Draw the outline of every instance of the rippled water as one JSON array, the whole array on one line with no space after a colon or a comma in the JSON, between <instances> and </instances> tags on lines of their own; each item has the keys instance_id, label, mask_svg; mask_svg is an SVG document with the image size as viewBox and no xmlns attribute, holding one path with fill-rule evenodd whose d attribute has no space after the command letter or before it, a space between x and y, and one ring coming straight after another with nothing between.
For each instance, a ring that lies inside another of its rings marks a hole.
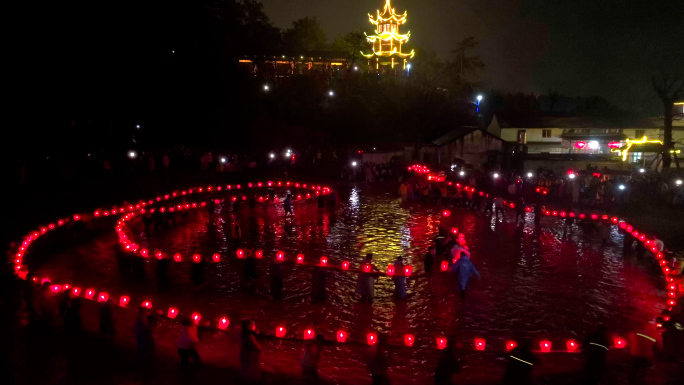
<instances>
[{"instance_id":1,"label":"rippled water","mask_svg":"<svg viewBox=\"0 0 684 385\"><path fill-rule=\"evenodd\" d=\"M113 252L115 241L112 222L105 224L101 236L82 239L81 245L62 250L40 266L40 270L59 280L105 288L113 295L128 293L133 300L151 299L157 309L174 305L185 312L200 311L206 319L227 315L235 322L246 315L255 319L260 330L270 331L283 324L294 337L309 326L330 336L339 328L347 329L351 339L362 340L368 331L389 332L391 342L401 344L404 332L416 335L416 348L400 353L408 377L425 378L434 367L422 365L430 355L420 347L434 346L434 336L456 333L467 344L474 336L485 337L490 345L502 347L502 339L528 337L536 339L548 338L560 347L566 337L580 339L600 322L621 333L649 323L661 311L663 278L631 258L623 258L621 252L622 239L614 226L610 245L604 246L593 236L584 236L577 227L567 239L563 239L562 223L556 218L544 218L544 229L535 230L530 213L524 226L516 227L511 214L502 222L469 210L454 210L450 218L442 218L440 208L402 203L384 187L345 187L338 194L338 206L334 213L318 211L315 202L296 202L294 220L283 219L281 210L244 209L238 214L229 213L223 206L200 209L166 232L148 235L149 248L181 253L185 256L198 252L208 256L217 251L230 257L220 264L208 264L205 285L197 290L189 280L190 262L169 264L171 287L159 288L155 280L155 260L147 260L147 281L131 283L119 276ZM328 278L328 301L324 304L312 304L310 298L311 268L287 263L283 269L284 289L282 302L273 303L268 292L268 261L263 259L259 264L261 284L254 295L245 294L241 283L242 261L233 258L234 252L229 246L230 224L235 219L241 223L245 240L272 256L274 250L283 250L290 259L300 252L313 261L325 254L333 265L347 259L357 266L365 253L375 253L374 265L382 270L400 254L418 272L422 271L422 256L437 233L440 223L457 227L466 234L473 261L482 278L473 282L465 304L447 290L444 276L437 279L438 289L431 291L425 278L410 281L408 301L396 302L392 299L393 282L381 277L376 284L376 301L372 304L362 304L354 297L356 274L334 271ZM358 367L359 355L341 352L332 354L340 367Z\"/></svg>"}]
</instances>

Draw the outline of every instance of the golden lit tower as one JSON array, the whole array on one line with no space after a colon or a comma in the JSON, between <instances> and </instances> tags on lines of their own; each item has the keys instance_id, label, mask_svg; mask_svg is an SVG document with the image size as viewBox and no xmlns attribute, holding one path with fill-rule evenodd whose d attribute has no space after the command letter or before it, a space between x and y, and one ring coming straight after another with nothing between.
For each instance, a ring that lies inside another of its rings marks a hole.
<instances>
[{"instance_id":1,"label":"golden lit tower","mask_svg":"<svg viewBox=\"0 0 684 385\"><path fill-rule=\"evenodd\" d=\"M399 26L406 22L407 14L406 10L402 15L396 14L394 9L391 7L390 0L386 0L385 6L381 14L379 9L376 18L369 14L369 21L376 26L375 35L367 36L367 41L372 44L373 52L368 54L361 52L363 56L369 59L369 63L375 57L376 70L381 65L390 65L393 69L395 64L402 63L405 70L407 58L412 58L415 53L412 49L410 53L402 53L402 45L408 41L411 33L399 34Z\"/></svg>"}]
</instances>

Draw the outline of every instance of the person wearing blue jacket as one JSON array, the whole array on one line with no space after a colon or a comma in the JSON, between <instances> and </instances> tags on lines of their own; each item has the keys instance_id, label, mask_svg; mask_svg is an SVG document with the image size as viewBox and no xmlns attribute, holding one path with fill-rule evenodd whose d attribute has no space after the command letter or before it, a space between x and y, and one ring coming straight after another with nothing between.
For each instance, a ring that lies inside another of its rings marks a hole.
<instances>
[{"instance_id":1,"label":"person wearing blue jacket","mask_svg":"<svg viewBox=\"0 0 684 385\"><path fill-rule=\"evenodd\" d=\"M455 275L457 280L457 286L463 300L464 298L465 300L467 285L471 275L473 275L479 279L480 277L479 273L470 260L468 255L464 252L460 253L460 257L454 265L452 266L451 273Z\"/></svg>"}]
</instances>

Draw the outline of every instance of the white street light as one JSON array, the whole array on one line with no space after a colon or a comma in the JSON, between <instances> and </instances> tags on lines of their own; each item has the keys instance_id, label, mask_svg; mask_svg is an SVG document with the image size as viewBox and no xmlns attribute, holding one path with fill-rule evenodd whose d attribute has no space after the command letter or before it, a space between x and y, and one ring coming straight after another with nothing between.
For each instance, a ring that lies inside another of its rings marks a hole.
<instances>
[{"instance_id":1,"label":"white street light","mask_svg":"<svg viewBox=\"0 0 684 385\"><path fill-rule=\"evenodd\" d=\"M270 153L269 155L271 159L275 158L275 154L274 153Z\"/></svg>"},{"instance_id":2,"label":"white street light","mask_svg":"<svg viewBox=\"0 0 684 385\"><path fill-rule=\"evenodd\" d=\"M328 93L328 94L330 97L334 96L334 93L331 89Z\"/></svg>"},{"instance_id":3,"label":"white street light","mask_svg":"<svg viewBox=\"0 0 684 385\"><path fill-rule=\"evenodd\" d=\"M588 144L588 146L589 148L594 150L599 148L599 144L598 141L590 141Z\"/></svg>"},{"instance_id":4,"label":"white street light","mask_svg":"<svg viewBox=\"0 0 684 385\"><path fill-rule=\"evenodd\" d=\"M135 159L137 156L137 152L132 150L128 152L128 157L131 159Z\"/></svg>"},{"instance_id":5,"label":"white street light","mask_svg":"<svg viewBox=\"0 0 684 385\"><path fill-rule=\"evenodd\" d=\"M645 169L644 168L640 168L639 171L640 173L644 173L645 171Z\"/></svg>"},{"instance_id":6,"label":"white street light","mask_svg":"<svg viewBox=\"0 0 684 385\"><path fill-rule=\"evenodd\" d=\"M459 174L460 176L464 176L465 174L465 172L464 171L460 171Z\"/></svg>"},{"instance_id":7,"label":"white street light","mask_svg":"<svg viewBox=\"0 0 684 385\"><path fill-rule=\"evenodd\" d=\"M268 85L264 85L263 87L264 91L269 91L269 86Z\"/></svg>"},{"instance_id":8,"label":"white street light","mask_svg":"<svg viewBox=\"0 0 684 385\"><path fill-rule=\"evenodd\" d=\"M140 124L136 124L136 129L140 129L141 125L140 127Z\"/></svg>"},{"instance_id":9,"label":"white street light","mask_svg":"<svg viewBox=\"0 0 684 385\"><path fill-rule=\"evenodd\" d=\"M225 164L226 163L226 159L225 157L221 157L220 160L220 162Z\"/></svg>"},{"instance_id":10,"label":"white street light","mask_svg":"<svg viewBox=\"0 0 684 385\"><path fill-rule=\"evenodd\" d=\"M493 176L494 179L498 179L499 178L499 174L498 173L494 173Z\"/></svg>"},{"instance_id":11,"label":"white street light","mask_svg":"<svg viewBox=\"0 0 684 385\"><path fill-rule=\"evenodd\" d=\"M567 176L571 179L574 179L576 175L573 173L574 174L570 174Z\"/></svg>"},{"instance_id":12,"label":"white street light","mask_svg":"<svg viewBox=\"0 0 684 385\"><path fill-rule=\"evenodd\" d=\"M354 66L354 70L357 71L358 69L358 67L356 66Z\"/></svg>"},{"instance_id":13,"label":"white street light","mask_svg":"<svg viewBox=\"0 0 684 385\"><path fill-rule=\"evenodd\" d=\"M356 167L357 166L357 162L356 161L352 161L351 163L352 167Z\"/></svg>"},{"instance_id":14,"label":"white street light","mask_svg":"<svg viewBox=\"0 0 684 385\"><path fill-rule=\"evenodd\" d=\"M532 172L528 172L527 175L528 178L532 178L533 177L533 173Z\"/></svg>"},{"instance_id":15,"label":"white street light","mask_svg":"<svg viewBox=\"0 0 684 385\"><path fill-rule=\"evenodd\" d=\"M679 186L683 184L683 181L680 179L679 179L675 181L675 183L678 187Z\"/></svg>"},{"instance_id":16,"label":"white street light","mask_svg":"<svg viewBox=\"0 0 684 385\"><path fill-rule=\"evenodd\" d=\"M622 184L618 186L620 190L623 190L627 187L623 184Z\"/></svg>"},{"instance_id":17,"label":"white street light","mask_svg":"<svg viewBox=\"0 0 684 385\"><path fill-rule=\"evenodd\" d=\"M477 99L478 103L479 106L479 102L483 99L483 96L482 95L478 95L476 99Z\"/></svg>"}]
</instances>

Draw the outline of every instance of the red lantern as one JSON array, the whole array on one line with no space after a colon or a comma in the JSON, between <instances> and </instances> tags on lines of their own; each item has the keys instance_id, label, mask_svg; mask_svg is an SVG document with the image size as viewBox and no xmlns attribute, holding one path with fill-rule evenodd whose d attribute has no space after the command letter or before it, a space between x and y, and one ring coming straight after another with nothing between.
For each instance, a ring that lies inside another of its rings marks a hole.
<instances>
[{"instance_id":1,"label":"red lantern","mask_svg":"<svg viewBox=\"0 0 684 385\"><path fill-rule=\"evenodd\" d=\"M280 326L276 328L276 333L275 333L278 338L283 338L286 334L286 328L281 326ZM306 333L305 335L305 340L306 338Z\"/></svg>"},{"instance_id":2,"label":"red lantern","mask_svg":"<svg viewBox=\"0 0 684 385\"><path fill-rule=\"evenodd\" d=\"M144 257L147 257L148 255L148 250L146 249L141 249L140 251L140 255Z\"/></svg>"},{"instance_id":3,"label":"red lantern","mask_svg":"<svg viewBox=\"0 0 684 385\"><path fill-rule=\"evenodd\" d=\"M298 254L296 258L297 263L299 264L303 264L304 260L304 254Z\"/></svg>"},{"instance_id":4,"label":"red lantern","mask_svg":"<svg viewBox=\"0 0 684 385\"><path fill-rule=\"evenodd\" d=\"M259 249L255 251L255 255L257 259L259 259L263 258L263 251Z\"/></svg>"},{"instance_id":5,"label":"red lantern","mask_svg":"<svg viewBox=\"0 0 684 385\"><path fill-rule=\"evenodd\" d=\"M202 260L201 256L199 255L201 254L194 254L193 257L193 261L196 263L200 263Z\"/></svg>"},{"instance_id":6,"label":"red lantern","mask_svg":"<svg viewBox=\"0 0 684 385\"><path fill-rule=\"evenodd\" d=\"M540 342L540 350L545 353L547 353L551 351L551 342L547 340L544 340Z\"/></svg>"},{"instance_id":7,"label":"red lantern","mask_svg":"<svg viewBox=\"0 0 684 385\"><path fill-rule=\"evenodd\" d=\"M566 212L561 211L560 213L560 217L563 218L567 217L566 216Z\"/></svg>"},{"instance_id":8,"label":"red lantern","mask_svg":"<svg viewBox=\"0 0 684 385\"><path fill-rule=\"evenodd\" d=\"M54 293L59 293L62 289L63 288L59 285L51 285L51 291Z\"/></svg>"},{"instance_id":9,"label":"red lantern","mask_svg":"<svg viewBox=\"0 0 684 385\"><path fill-rule=\"evenodd\" d=\"M306 329L303 334L303 338L306 340L309 339L313 339L315 335L313 329Z\"/></svg>"},{"instance_id":10,"label":"red lantern","mask_svg":"<svg viewBox=\"0 0 684 385\"><path fill-rule=\"evenodd\" d=\"M75 296L79 296L81 292L81 289L77 287L74 287L72 290L72 294Z\"/></svg>"},{"instance_id":11,"label":"red lantern","mask_svg":"<svg viewBox=\"0 0 684 385\"><path fill-rule=\"evenodd\" d=\"M621 337L617 336L614 336L613 339L614 347L617 348L625 348L626 346L626 340Z\"/></svg>"},{"instance_id":12,"label":"red lantern","mask_svg":"<svg viewBox=\"0 0 684 385\"><path fill-rule=\"evenodd\" d=\"M476 338L474 342L475 344L475 349L479 351L484 351L486 346L486 342L485 339L480 338Z\"/></svg>"},{"instance_id":13,"label":"red lantern","mask_svg":"<svg viewBox=\"0 0 684 385\"><path fill-rule=\"evenodd\" d=\"M607 144L609 148L614 149L620 148L621 146L620 142L618 142L612 141L614 142L610 142Z\"/></svg>"},{"instance_id":14,"label":"red lantern","mask_svg":"<svg viewBox=\"0 0 684 385\"><path fill-rule=\"evenodd\" d=\"M224 316L225 317L220 318L218 323L218 327L222 330L226 330L230 323L228 318Z\"/></svg>"},{"instance_id":15,"label":"red lantern","mask_svg":"<svg viewBox=\"0 0 684 385\"><path fill-rule=\"evenodd\" d=\"M151 309L152 308L152 304L151 301L145 301L142 303L142 307L144 307L148 309Z\"/></svg>"},{"instance_id":16,"label":"red lantern","mask_svg":"<svg viewBox=\"0 0 684 385\"><path fill-rule=\"evenodd\" d=\"M282 251L278 251L276 254L276 260L279 261L284 261L284 252Z\"/></svg>"},{"instance_id":17,"label":"red lantern","mask_svg":"<svg viewBox=\"0 0 684 385\"><path fill-rule=\"evenodd\" d=\"M214 254L213 254L212 258L213 262L218 263L216 262L220 262L220 254L216 253Z\"/></svg>"},{"instance_id":18,"label":"red lantern","mask_svg":"<svg viewBox=\"0 0 684 385\"><path fill-rule=\"evenodd\" d=\"M526 205L525 210L526 212L530 212L532 211L531 207L527 206Z\"/></svg>"},{"instance_id":19,"label":"red lantern","mask_svg":"<svg viewBox=\"0 0 684 385\"><path fill-rule=\"evenodd\" d=\"M122 296L120 297L119 306L125 307L130 302L130 298L127 296Z\"/></svg>"},{"instance_id":20,"label":"red lantern","mask_svg":"<svg viewBox=\"0 0 684 385\"><path fill-rule=\"evenodd\" d=\"M404 342L405 346L409 346L410 347L414 345L415 339L413 335L411 334L405 334L404 338Z\"/></svg>"},{"instance_id":21,"label":"red lantern","mask_svg":"<svg viewBox=\"0 0 684 385\"><path fill-rule=\"evenodd\" d=\"M320 265L323 266L327 266L328 260L328 258L326 257L321 257L320 260Z\"/></svg>"},{"instance_id":22,"label":"red lantern","mask_svg":"<svg viewBox=\"0 0 684 385\"><path fill-rule=\"evenodd\" d=\"M242 249L238 249L236 252L237 257L240 259L244 258L244 250Z\"/></svg>"},{"instance_id":23,"label":"red lantern","mask_svg":"<svg viewBox=\"0 0 684 385\"><path fill-rule=\"evenodd\" d=\"M64 284L62 287L63 290L66 291L70 289L71 287L71 285L69 284Z\"/></svg>"},{"instance_id":24,"label":"red lantern","mask_svg":"<svg viewBox=\"0 0 684 385\"><path fill-rule=\"evenodd\" d=\"M94 297L95 293L96 292L92 289L87 289L85 293L85 298L88 299L92 299Z\"/></svg>"},{"instance_id":25,"label":"red lantern","mask_svg":"<svg viewBox=\"0 0 684 385\"><path fill-rule=\"evenodd\" d=\"M638 238L639 236L639 232L637 231L633 231L632 234L633 237Z\"/></svg>"},{"instance_id":26,"label":"red lantern","mask_svg":"<svg viewBox=\"0 0 684 385\"><path fill-rule=\"evenodd\" d=\"M443 210L442 215L445 217L449 217L451 214L450 210Z\"/></svg>"},{"instance_id":27,"label":"red lantern","mask_svg":"<svg viewBox=\"0 0 684 385\"><path fill-rule=\"evenodd\" d=\"M346 331L342 330L339 330L336 335L337 337L337 341L341 343L342 343L346 342L347 336L348 336Z\"/></svg>"},{"instance_id":28,"label":"red lantern","mask_svg":"<svg viewBox=\"0 0 684 385\"><path fill-rule=\"evenodd\" d=\"M156 258L160 260L163 258L163 254L162 251L158 250L155 253Z\"/></svg>"},{"instance_id":29,"label":"red lantern","mask_svg":"<svg viewBox=\"0 0 684 385\"><path fill-rule=\"evenodd\" d=\"M613 224L617 224L619 220L618 217L612 217L611 220Z\"/></svg>"},{"instance_id":30,"label":"red lantern","mask_svg":"<svg viewBox=\"0 0 684 385\"><path fill-rule=\"evenodd\" d=\"M202 317L201 316L198 312L194 312L191 316L192 320L197 324L199 323Z\"/></svg>"},{"instance_id":31,"label":"red lantern","mask_svg":"<svg viewBox=\"0 0 684 385\"><path fill-rule=\"evenodd\" d=\"M579 149L584 149L587 145L587 143L583 141L579 141L575 143L574 146Z\"/></svg>"},{"instance_id":32,"label":"red lantern","mask_svg":"<svg viewBox=\"0 0 684 385\"><path fill-rule=\"evenodd\" d=\"M570 339L571 340L567 340L566 344L566 348L568 352L574 353L577 351L578 347L578 343L574 340Z\"/></svg>"},{"instance_id":33,"label":"red lantern","mask_svg":"<svg viewBox=\"0 0 684 385\"><path fill-rule=\"evenodd\" d=\"M371 332L367 334L367 344L369 345L373 345L377 343L377 336L376 334Z\"/></svg>"},{"instance_id":34,"label":"red lantern","mask_svg":"<svg viewBox=\"0 0 684 385\"><path fill-rule=\"evenodd\" d=\"M344 270L348 270L349 268L350 263L347 261L343 261L341 265L341 268Z\"/></svg>"},{"instance_id":35,"label":"red lantern","mask_svg":"<svg viewBox=\"0 0 684 385\"><path fill-rule=\"evenodd\" d=\"M625 230L630 233L632 233L633 229L634 228L630 225L626 225Z\"/></svg>"},{"instance_id":36,"label":"red lantern","mask_svg":"<svg viewBox=\"0 0 684 385\"><path fill-rule=\"evenodd\" d=\"M395 268L394 265L390 264L387 268L387 275L389 276L393 276L395 272Z\"/></svg>"},{"instance_id":37,"label":"red lantern","mask_svg":"<svg viewBox=\"0 0 684 385\"><path fill-rule=\"evenodd\" d=\"M451 231L454 235L458 234L458 228L456 227L452 227Z\"/></svg>"},{"instance_id":38,"label":"red lantern","mask_svg":"<svg viewBox=\"0 0 684 385\"><path fill-rule=\"evenodd\" d=\"M176 253L175 255L174 253L174 261L177 262L181 262L182 260L181 254L180 253Z\"/></svg>"},{"instance_id":39,"label":"red lantern","mask_svg":"<svg viewBox=\"0 0 684 385\"><path fill-rule=\"evenodd\" d=\"M445 260L441 262L441 271L447 271L448 269L448 261Z\"/></svg>"},{"instance_id":40,"label":"red lantern","mask_svg":"<svg viewBox=\"0 0 684 385\"><path fill-rule=\"evenodd\" d=\"M364 264L363 268L364 272L369 273L371 272L371 264Z\"/></svg>"},{"instance_id":41,"label":"red lantern","mask_svg":"<svg viewBox=\"0 0 684 385\"><path fill-rule=\"evenodd\" d=\"M506 350L509 351L510 351L517 347L517 343L514 341L510 340L506 342Z\"/></svg>"},{"instance_id":42,"label":"red lantern","mask_svg":"<svg viewBox=\"0 0 684 385\"><path fill-rule=\"evenodd\" d=\"M98 298L98 302L107 302L107 301L109 298L108 293L104 292L103 292L99 294Z\"/></svg>"},{"instance_id":43,"label":"red lantern","mask_svg":"<svg viewBox=\"0 0 684 385\"><path fill-rule=\"evenodd\" d=\"M169 308L167 313L167 317L171 319L175 319L178 314L178 310L176 308L170 307L172 308Z\"/></svg>"},{"instance_id":44,"label":"red lantern","mask_svg":"<svg viewBox=\"0 0 684 385\"><path fill-rule=\"evenodd\" d=\"M594 220L596 220L598 217L598 215L594 213L591 214L591 219Z\"/></svg>"},{"instance_id":45,"label":"red lantern","mask_svg":"<svg viewBox=\"0 0 684 385\"><path fill-rule=\"evenodd\" d=\"M441 350L447 347L447 339L444 337L437 337L436 340L437 348Z\"/></svg>"},{"instance_id":46,"label":"red lantern","mask_svg":"<svg viewBox=\"0 0 684 385\"><path fill-rule=\"evenodd\" d=\"M412 273L413 269L411 265L406 265L404 269L404 274L406 277L410 277Z\"/></svg>"}]
</instances>

